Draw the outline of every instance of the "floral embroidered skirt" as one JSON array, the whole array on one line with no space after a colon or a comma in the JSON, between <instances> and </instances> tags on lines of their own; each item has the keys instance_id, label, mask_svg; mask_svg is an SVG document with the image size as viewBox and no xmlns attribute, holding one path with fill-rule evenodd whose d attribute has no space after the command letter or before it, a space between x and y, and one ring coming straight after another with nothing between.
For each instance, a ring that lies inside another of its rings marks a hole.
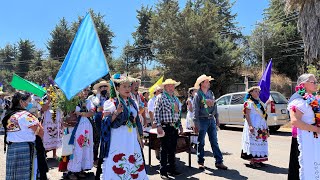
<instances>
[{"instance_id":1,"label":"floral embroidered skirt","mask_svg":"<svg viewBox=\"0 0 320 180\"><path fill-rule=\"evenodd\" d=\"M108 157L104 159L104 162L102 167L103 171L103 175L102 175L101 179L106 180L110 180L110 179L114 180L118 179L125 180L133 179L146 180L149 178L148 177L145 170L143 157L141 151L139 143L137 139L137 133L136 128L132 128L132 132L128 130L130 129L126 126L122 126L111 130L111 137L110 148Z\"/></svg>"},{"instance_id":2,"label":"floral embroidered skirt","mask_svg":"<svg viewBox=\"0 0 320 180\"><path fill-rule=\"evenodd\" d=\"M93 129L91 124L89 120L85 117L81 117L80 122L77 129L75 133L74 146L73 153L70 157L67 168L68 168L68 171L75 172L79 172L83 170L89 170L93 168L93 160L94 162L93 155Z\"/></svg>"},{"instance_id":3,"label":"floral embroidered skirt","mask_svg":"<svg viewBox=\"0 0 320 180\"><path fill-rule=\"evenodd\" d=\"M252 119L252 124L254 128L254 133L249 132L249 127L247 121L244 122L244 125L242 137L242 147L241 158L247 160L252 160L256 162L268 161L268 142L269 132L268 127L265 120L261 118L257 119Z\"/></svg>"},{"instance_id":4,"label":"floral embroidered skirt","mask_svg":"<svg viewBox=\"0 0 320 180\"><path fill-rule=\"evenodd\" d=\"M50 112L46 112L45 118L43 124L44 131L43 142L44 147L47 151L60 148L62 144L63 129L61 123L61 113L58 111L56 114L56 120L54 121L52 121L51 114Z\"/></svg>"}]
</instances>

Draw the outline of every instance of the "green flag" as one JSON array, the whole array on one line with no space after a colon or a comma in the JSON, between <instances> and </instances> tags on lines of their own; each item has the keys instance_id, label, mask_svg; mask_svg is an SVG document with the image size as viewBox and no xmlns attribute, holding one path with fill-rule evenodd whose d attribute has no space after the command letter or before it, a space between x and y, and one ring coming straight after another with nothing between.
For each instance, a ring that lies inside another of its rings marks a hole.
<instances>
[{"instance_id":1,"label":"green flag","mask_svg":"<svg viewBox=\"0 0 320 180\"><path fill-rule=\"evenodd\" d=\"M15 74L14 74L11 82L11 86L16 89L20 90L24 90L24 91L32 93L40 97L42 97L46 94L46 90L40 86L34 83L24 79L21 77Z\"/></svg>"}]
</instances>

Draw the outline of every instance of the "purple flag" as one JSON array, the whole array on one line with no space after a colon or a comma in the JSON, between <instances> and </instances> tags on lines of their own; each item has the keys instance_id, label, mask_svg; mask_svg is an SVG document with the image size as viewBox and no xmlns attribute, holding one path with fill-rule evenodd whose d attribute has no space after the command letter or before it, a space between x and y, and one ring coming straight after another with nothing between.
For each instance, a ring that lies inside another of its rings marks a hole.
<instances>
[{"instance_id":1,"label":"purple flag","mask_svg":"<svg viewBox=\"0 0 320 180\"><path fill-rule=\"evenodd\" d=\"M271 77L272 60L273 59L271 59L266 69L263 74L261 79L259 83L260 89L261 87L260 96L260 100L265 103L269 98L270 94Z\"/></svg>"}]
</instances>

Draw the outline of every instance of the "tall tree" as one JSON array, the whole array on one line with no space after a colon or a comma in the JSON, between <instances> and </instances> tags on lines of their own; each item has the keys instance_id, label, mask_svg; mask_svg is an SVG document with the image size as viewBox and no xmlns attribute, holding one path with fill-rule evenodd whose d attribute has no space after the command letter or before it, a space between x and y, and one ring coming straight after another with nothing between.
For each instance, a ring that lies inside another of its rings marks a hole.
<instances>
[{"instance_id":1,"label":"tall tree","mask_svg":"<svg viewBox=\"0 0 320 180\"><path fill-rule=\"evenodd\" d=\"M140 10L137 10L137 18L139 22L139 25L134 33L132 33L134 39L134 43L133 45L134 49L134 53L133 51L135 61L140 63L141 65L142 72L141 77L143 80L145 77L146 67L146 63L151 62L154 57L154 56L151 50L151 45L152 41L150 40L148 36L151 17L152 15L152 9L147 7L142 6Z\"/></svg>"},{"instance_id":2,"label":"tall tree","mask_svg":"<svg viewBox=\"0 0 320 180\"><path fill-rule=\"evenodd\" d=\"M210 0L211 3L215 4L218 9L218 15L219 21L221 24L221 28L220 33L225 36L229 37L233 40L241 39L242 38L242 34L239 27L237 27L235 21L237 14L233 14L232 12L232 8L235 3L235 1L231 3L230 0Z\"/></svg>"},{"instance_id":3,"label":"tall tree","mask_svg":"<svg viewBox=\"0 0 320 180\"><path fill-rule=\"evenodd\" d=\"M158 60L165 66L166 72L166 76L174 78L182 82L181 88L187 88L193 85L197 77L204 73L212 76L216 78L214 91L219 95L226 93L228 85L233 82L234 70L239 63L240 51L234 43L232 39L227 37L221 37L219 31L222 27L223 23L219 22L219 9L216 4L208 0L201 1L201 5L197 2L193 4L190 0L180 13L177 1L166 0L159 3L156 7L155 13L152 17L150 29L150 35L153 39L153 43L154 51Z\"/></svg>"},{"instance_id":4,"label":"tall tree","mask_svg":"<svg viewBox=\"0 0 320 180\"><path fill-rule=\"evenodd\" d=\"M110 60L111 59L112 49L113 48L111 44L112 44L112 38L114 37L114 33L111 31L109 26L104 20L105 15L103 15L99 12L100 13L96 13L91 9L88 11L90 12L93 19L99 38L104 52L108 60ZM81 22L84 17L85 16L79 16L77 21L75 21L72 23L71 30L73 34L73 36L75 35Z\"/></svg>"},{"instance_id":5,"label":"tall tree","mask_svg":"<svg viewBox=\"0 0 320 180\"><path fill-rule=\"evenodd\" d=\"M1 63L0 70L2 70L3 69L11 71L15 69L14 68L13 62L17 59L18 53L18 49L16 45L14 44L7 44L5 47L0 49L0 65Z\"/></svg>"},{"instance_id":6,"label":"tall tree","mask_svg":"<svg viewBox=\"0 0 320 180\"><path fill-rule=\"evenodd\" d=\"M41 63L41 69L37 66L38 69L36 70L29 71L25 77L27 79L33 82L35 82L39 84L49 84L49 77L50 77L54 78L58 72L60 68L61 64L59 61L51 59L44 59L40 61L36 60L33 60L38 63Z\"/></svg>"},{"instance_id":7,"label":"tall tree","mask_svg":"<svg viewBox=\"0 0 320 180\"><path fill-rule=\"evenodd\" d=\"M320 1L318 0L286 0L286 8L289 12L292 10L296 10L299 12L298 19L298 24L297 22L304 44L304 58L308 65L312 65L310 64L316 65L317 69L319 69L320 67L320 30L319 32L320 26Z\"/></svg>"},{"instance_id":8,"label":"tall tree","mask_svg":"<svg viewBox=\"0 0 320 180\"><path fill-rule=\"evenodd\" d=\"M29 70L30 63L31 65L34 58L35 52L35 46L33 42L29 40L24 40L20 39L20 40L18 43L18 50L19 50L18 54L18 58L16 62L16 73L21 76L24 77L27 73Z\"/></svg>"},{"instance_id":9,"label":"tall tree","mask_svg":"<svg viewBox=\"0 0 320 180\"><path fill-rule=\"evenodd\" d=\"M303 50L304 48L301 37L299 33L296 25L297 21L297 14L293 13L286 15L284 10L285 2L281 0L271 0L269 7L265 11L265 17L264 21L257 26L252 35L250 39L250 44L252 49L255 53L258 58L258 61L261 66L262 48L262 40L264 40L265 59L267 60L271 58L274 60L273 63L274 70L289 77L290 79L295 80L300 72L304 69L306 69L306 65L303 61Z\"/></svg>"},{"instance_id":10,"label":"tall tree","mask_svg":"<svg viewBox=\"0 0 320 180\"><path fill-rule=\"evenodd\" d=\"M67 22L65 18L63 17L56 26L54 30L50 33L51 37L51 38L48 42L47 48L49 51L50 57L54 59L58 59L61 63L63 61L71 45L72 41L72 34Z\"/></svg>"}]
</instances>

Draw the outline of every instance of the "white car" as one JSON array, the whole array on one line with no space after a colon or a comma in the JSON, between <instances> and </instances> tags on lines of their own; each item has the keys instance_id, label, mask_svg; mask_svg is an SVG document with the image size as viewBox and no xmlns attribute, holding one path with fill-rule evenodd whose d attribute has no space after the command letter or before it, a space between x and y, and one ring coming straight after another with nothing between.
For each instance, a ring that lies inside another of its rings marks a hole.
<instances>
[{"instance_id":1,"label":"white car","mask_svg":"<svg viewBox=\"0 0 320 180\"><path fill-rule=\"evenodd\" d=\"M243 111L243 107L244 99L246 92L238 92L236 93L232 93L226 94L222 96L216 100L219 116L219 120L222 127L226 125L244 125ZM268 115L267 123L271 131L275 131L279 129L281 125L288 123L290 119L289 114L287 110L287 106L288 100L280 93L275 91L271 91L269 101L272 101L268 105L267 111Z\"/></svg>"}]
</instances>

